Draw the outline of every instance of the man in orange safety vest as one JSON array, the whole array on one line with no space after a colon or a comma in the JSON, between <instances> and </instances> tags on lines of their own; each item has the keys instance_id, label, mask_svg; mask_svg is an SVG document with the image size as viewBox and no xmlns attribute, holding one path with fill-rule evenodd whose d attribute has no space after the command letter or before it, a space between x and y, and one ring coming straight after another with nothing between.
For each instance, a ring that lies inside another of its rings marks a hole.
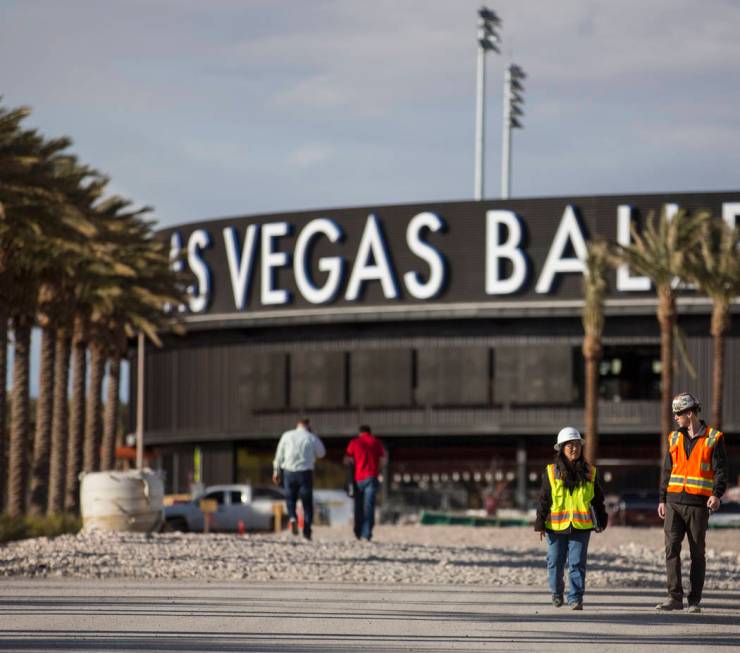
<instances>
[{"instance_id":1,"label":"man in orange safety vest","mask_svg":"<svg viewBox=\"0 0 740 653\"><path fill-rule=\"evenodd\" d=\"M683 593L680 553L684 536L688 536L691 559L688 612L701 612L700 604L705 576L705 537L710 512L719 509L721 497L727 486L728 469L723 433L709 426L699 418L701 404L692 394L684 392L673 398L672 409L678 429L668 434L668 450L663 465L658 514L664 522L668 599L655 607L662 611L683 610Z\"/></svg>"}]
</instances>

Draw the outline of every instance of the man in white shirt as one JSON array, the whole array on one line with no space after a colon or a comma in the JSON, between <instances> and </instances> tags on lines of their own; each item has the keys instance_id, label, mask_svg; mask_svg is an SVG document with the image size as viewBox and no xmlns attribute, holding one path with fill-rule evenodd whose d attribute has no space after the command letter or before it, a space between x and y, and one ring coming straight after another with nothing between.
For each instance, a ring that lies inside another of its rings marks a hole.
<instances>
[{"instance_id":1,"label":"man in white shirt","mask_svg":"<svg viewBox=\"0 0 740 653\"><path fill-rule=\"evenodd\" d=\"M310 421L306 418L301 418L297 423L295 429L284 432L280 438L273 463L273 482L279 485L281 472L283 485L286 492L286 501L291 531L295 535L299 534L296 511L296 504L299 497L301 501L304 515L303 534L305 539L310 540L312 535L313 505L313 470L316 459L324 457L326 452L323 443L310 429Z\"/></svg>"}]
</instances>

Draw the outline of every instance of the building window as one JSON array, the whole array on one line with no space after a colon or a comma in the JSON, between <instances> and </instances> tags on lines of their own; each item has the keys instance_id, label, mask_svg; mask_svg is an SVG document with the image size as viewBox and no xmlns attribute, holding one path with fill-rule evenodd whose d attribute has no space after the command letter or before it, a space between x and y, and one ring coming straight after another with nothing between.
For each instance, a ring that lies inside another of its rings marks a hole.
<instances>
[{"instance_id":1,"label":"building window","mask_svg":"<svg viewBox=\"0 0 740 653\"><path fill-rule=\"evenodd\" d=\"M661 364L659 345L619 345L604 347L602 358L599 364L599 396L601 400L617 402L622 401L655 400L660 399ZM584 397L583 361L579 347L573 351L581 359L581 364L576 367L578 374L577 380L580 390L580 396Z\"/></svg>"}]
</instances>

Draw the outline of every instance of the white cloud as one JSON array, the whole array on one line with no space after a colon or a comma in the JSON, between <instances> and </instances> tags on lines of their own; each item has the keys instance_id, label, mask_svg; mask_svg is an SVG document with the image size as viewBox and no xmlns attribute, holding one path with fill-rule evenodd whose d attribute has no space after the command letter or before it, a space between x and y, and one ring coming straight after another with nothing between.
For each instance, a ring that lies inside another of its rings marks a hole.
<instances>
[{"instance_id":1,"label":"white cloud","mask_svg":"<svg viewBox=\"0 0 740 653\"><path fill-rule=\"evenodd\" d=\"M288 164L296 168L308 168L327 161L334 155L334 148L325 144L306 144L297 148L290 152L287 158Z\"/></svg>"}]
</instances>

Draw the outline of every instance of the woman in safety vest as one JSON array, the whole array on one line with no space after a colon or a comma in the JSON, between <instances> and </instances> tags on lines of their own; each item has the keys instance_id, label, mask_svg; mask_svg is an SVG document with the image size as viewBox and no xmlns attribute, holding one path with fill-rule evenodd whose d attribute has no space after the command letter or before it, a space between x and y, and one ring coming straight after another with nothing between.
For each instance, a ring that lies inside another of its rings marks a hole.
<instances>
[{"instance_id":1,"label":"woman in safety vest","mask_svg":"<svg viewBox=\"0 0 740 653\"><path fill-rule=\"evenodd\" d=\"M569 580L568 604L572 610L583 610L588 543L592 530L600 531L606 528L607 520L603 492L598 482L596 468L583 458L583 440L579 432L573 427L565 427L559 433L554 447L557 452L553 463L547 466L537 510L535 529L540 535L540 541L546 536L548 545L547 560L549 586L554 607L563 606L564 586L564 570L567 559Z\"/></svg>"}]
</instances>

